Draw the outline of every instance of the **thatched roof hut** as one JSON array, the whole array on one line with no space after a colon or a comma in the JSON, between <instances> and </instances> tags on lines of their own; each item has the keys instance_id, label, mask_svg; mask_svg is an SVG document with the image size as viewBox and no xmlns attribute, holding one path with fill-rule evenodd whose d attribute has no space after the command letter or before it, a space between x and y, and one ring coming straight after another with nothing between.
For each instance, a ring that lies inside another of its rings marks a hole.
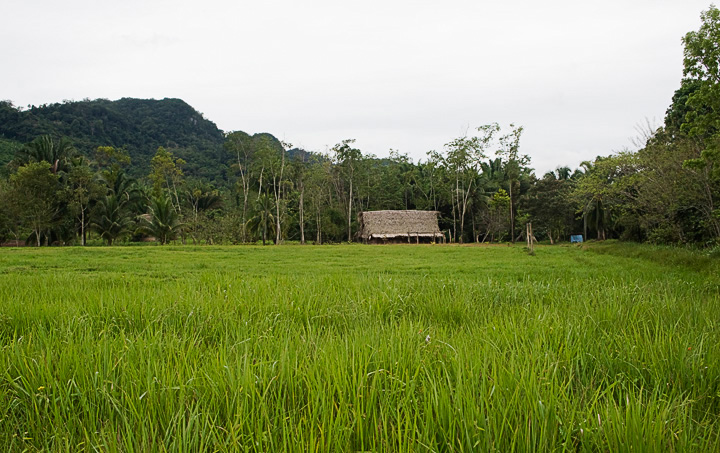
<instances>
[{"instance_id":1,"label":"thatched roof hut","mask_svg":"<svg viewBox=\"0 0 720 453\"><path fill-rule=\"evenodd\" d=\"M398 210L384 210L382 211L367 211L358 213L359 233L360 239L367 243L404 242L418 243L423 242L435 242L443 239L444 235L440 231L438 225L438 211Z\"/></svg>"}]
</instances>

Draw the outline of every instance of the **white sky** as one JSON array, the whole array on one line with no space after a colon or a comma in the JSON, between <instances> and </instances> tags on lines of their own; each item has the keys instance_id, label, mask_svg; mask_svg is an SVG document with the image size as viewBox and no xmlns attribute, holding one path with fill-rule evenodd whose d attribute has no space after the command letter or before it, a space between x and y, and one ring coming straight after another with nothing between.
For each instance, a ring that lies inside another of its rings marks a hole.
<instances>
[{"instance_id":1,"label":"white sky","mask_svg":"<svg viewBox=\"0 0 720 453\"><path fill-rule=\"evenodd\" d=\"M346 138L355 138L362 152L386 156L392 147L418 160L469 129L492 122L515 123L526 127L520 146L540 174L559 165L577 166L581 161L630 147L638 125L649 120L659 126L682 75L682 35L700 26L700 11L708 9L709 1L682 0L436 1L377 0L352 1L190 1L2 0L0 7L0 97L22 106L88 98L182 98L225 131L267 132L310 150L322 151Z\"/></svg>"}]
</instances>

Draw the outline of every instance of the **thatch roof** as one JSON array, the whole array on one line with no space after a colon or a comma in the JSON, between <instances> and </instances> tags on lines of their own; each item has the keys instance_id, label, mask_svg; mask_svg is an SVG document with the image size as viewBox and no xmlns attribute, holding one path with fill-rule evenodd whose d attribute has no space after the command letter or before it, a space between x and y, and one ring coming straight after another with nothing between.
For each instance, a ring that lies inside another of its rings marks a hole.
<instances>
[{"instance_id":1,"label":"thatch roof","mask_svg":"<svg viewBox=\"0 0 720 453\"><path fill-rule=\"evenodd\" d=\"M382 211L367 211L359 213L358 217L360 229L359 234L360 238L366 240L376 238L383 238L388 239L400 237L443 237L438 226L438 211L398 210L384 210Z\"/></svg>"}]
</instances>

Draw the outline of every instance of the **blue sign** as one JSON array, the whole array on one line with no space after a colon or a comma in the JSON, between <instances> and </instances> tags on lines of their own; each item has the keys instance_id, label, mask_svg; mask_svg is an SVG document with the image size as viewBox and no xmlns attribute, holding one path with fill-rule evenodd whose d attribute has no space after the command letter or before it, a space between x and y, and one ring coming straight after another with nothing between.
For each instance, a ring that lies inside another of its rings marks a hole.
<instances>
[{"instance_id":1,"label":"blue sign","mask_svg":"<svg viewBox=\"0 0 720 453\"><path fill-rule=\"evenodd\" d=\"M583 241L583 235L571 235L570 239L571 243L582 243Z\"/></svg>"}]
</instances>

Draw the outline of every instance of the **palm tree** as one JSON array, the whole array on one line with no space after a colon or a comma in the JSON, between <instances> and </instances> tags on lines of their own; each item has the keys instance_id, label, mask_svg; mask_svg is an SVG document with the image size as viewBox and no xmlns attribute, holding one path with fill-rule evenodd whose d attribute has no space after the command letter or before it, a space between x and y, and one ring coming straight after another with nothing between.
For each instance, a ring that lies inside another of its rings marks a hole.
<instances>
[{"instance_id":1,"label":"palm tree","mask_svg":"<svg viewBox=\"0 0 720 453\"><path fill-rule=\"evenodd\" d=\"M218 209L222 206L222 199L216 191L204 191L199 188L188 191L186 194L186 199L192 208L192 217L191 232L193 239L194 244L201 224L200 214L207 211Z\"/></svg>"},{"instance_id":2,"label":"palm tree","mask_svg":"<svg viewBox=\"0 0 720 453\"><path fill-rule=\"evenodd\" d=\"M589 199L582 210L584 225L584 233L587 237L587 225L590 224L595 224L594 225L598 240L605 240L607 236L607 230L611 225L613 220L611 211L605 207L602 197L594 197Z\"/></svg>"},{"instance_id":3,"label":"palm tree","mask_svg":"<svg viewBox=\"0 0 720 453\"><path fill-rule=\"evenodd\" d=\"M197 190L188 191L186 195L186 199L192 206L194 212L200 212L220 208L222 203L222 199L216 191L203 191L200 189L195 189Z\"/></svg>"},{"instance_id":4,"label":"palm tree","mask_svg":"<svg viewBox=\"0 0 720 453\"><path fill-rule=\"evenodd\" d=\"M149 212L147 216L142 216L141 220L143 224L138 230L142 232L155 237L163 245L176 238L184 225L179 220L178 215L169 197L160 197L152 200L149 208Z\"/></svg>"},{"instance_id":5,"label":"palm tree","mask_svg":"<svg viewBox=\"0 0 720 453\"><path fill-rule=\"evenodd\" d=\"M122 198L114 194L110 194L103 197L98 203L96 209L96 217L91 223L91 227L111 246L116 239L128 233L132 224L132 218L125 208L125 203Z\"/></svg>"},{"instance_id":6,"label":"palm tree","mask_svg":"<svg viewBox=\"0 0 720 453\"><path fill-rule=\"evenodd\" d=\"M26 145L18 151L16 160L21 164L44 161L50 163L52 173L56 174L60 171L66 171L69 166L70 160L77 152L70 140L65 137L55 140L49 135L42 135Z\"/></svg>"},{"instance_id":7,"label":"palm tree","mask_svg":"<svg viewBox=\"0 0 720 453\"><path fill-rule=\"evenodd\" d=\"M265 245L268 235L268 224L274 226L274 217L272 213L273 207L270 198L265 194L261 194L256 200L253 206L254 215L247 222L249 230L260 235L262 239L263 245Z\"/></svg>"},{"instance_id":8,"label":"palm tree","mask_svg":"<svg viewBox=\"0 0 720 453\"><path fill-rule=\"evenodd\" d=\"M489 188L489 194L492 195L498 189L502 187L507 178L506 172L501 159L499 158L486 160L488 162L481 162L482 175L487 180Z\"/></svg>"},{"instance_id":9,"label":"palm tree","mask_svg":"<svg viewBox=\"0 0 720 453\"><path fill-rule=\"evenodd\" d=\"M123 170L119 169L115 171L103 172L100 178L106 186L109 193L116 195L121 200L123 204L128 204L134 208L137 208L139 204L144 204L142 193L135 179L130 177L129 178Z\"/></svg>"},{"instance_id":10,"label":"palm tree","mask_svg":"<svg viewBox=\"0 0 720 453\"><path fill-rule=\"evenodd\" d=\"M605 165L602 163L612 162L611 158L604 158L598 157L594 162L586 161L581 163L583 177L578 184L576 194L581 204L580 210L583 220L583 235L587 238L588 226L593 224L599 241L607 238L607 229L612 225L613 216L606 199L607 189L614 179L614 167Z\"/></svg>"},{"instance_id":11,"label":"palm tree","mask_svg":"<svg viewBox=\"0 0 720 453\"><path fill-rule=\"evenodd\" d=\"M569 167L565 166L558 166L554 171L546 172L543 178L553 180L569 180L573 178L573 172Z\"/></svg>"}]
</instances>

